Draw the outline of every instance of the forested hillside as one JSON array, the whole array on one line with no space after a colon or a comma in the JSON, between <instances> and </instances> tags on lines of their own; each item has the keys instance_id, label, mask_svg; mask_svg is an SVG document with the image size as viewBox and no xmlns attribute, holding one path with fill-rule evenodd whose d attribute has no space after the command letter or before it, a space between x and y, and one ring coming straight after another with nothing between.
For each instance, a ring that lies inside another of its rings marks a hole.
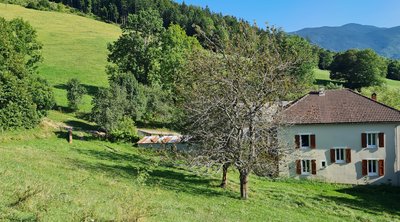
<instances>
[{"instance_id":1,"label":"forested hillside","mask_svg":"<svg viewBox=\"0 0 400 222\"><path fill-rule=\"evenodd\" d=\"M329 27L307 28L294 32L293 33L308 39L312 42L323 48L334 51L343 51L354 48L359 49L365 49L370 48L372 49L382 56L390 58L399 59L400 57L400 49L399 45L400 41L400 27L384 28L366 25L352 24L348 24L338 27Z\"/></svg>"},{"instance_id":2,"label":"forested hillside","mask_svg":"<svg viewBox=\"0 0 400 222\"><path fill-rule=\"evenodd\" d=\"M51 0L55 2L59 2L77 9L85 13L92 13L105 21L122 24L126 23L129 14L137 14L140 10L154 9L158 11L163 20L163 25L166 29L171 24L178 24L186 31L187 35L192 36L196 34L194 24L200 26L205 33L210 36L216 36L219 38L223 38L228 34L227 29L228 26L238 26L238 19L233 16L223 16L222 14L214 13L208 8L203 9L200 7L184 4L186 3L179 4L171 0L87 0Z\"/></svg>"}]
</instances>

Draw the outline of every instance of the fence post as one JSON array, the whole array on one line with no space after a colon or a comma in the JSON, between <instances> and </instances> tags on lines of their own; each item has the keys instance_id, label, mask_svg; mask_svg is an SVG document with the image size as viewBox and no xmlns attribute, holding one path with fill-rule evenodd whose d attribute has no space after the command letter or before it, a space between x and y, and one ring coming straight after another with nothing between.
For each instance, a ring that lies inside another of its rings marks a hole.
<instances>
[{"instance_id":1,"label":"fence post","mask_svg":"<svg viewBox=\"0 0 400 222\"><path fill-rule=\"evenodd\" d=\"M73 141L72 131L72 127L68 129L68 141L71 145Z\"/></svg>"}]
</instances>

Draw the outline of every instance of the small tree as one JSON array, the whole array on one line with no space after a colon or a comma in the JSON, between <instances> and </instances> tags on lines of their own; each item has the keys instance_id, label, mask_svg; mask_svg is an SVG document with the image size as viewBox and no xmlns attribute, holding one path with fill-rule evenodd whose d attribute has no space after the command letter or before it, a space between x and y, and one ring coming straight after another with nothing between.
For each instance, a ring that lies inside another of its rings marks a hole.
<instances>
[{"instance_id":1,"label":"small tree","mask_svg":"<svg viewBox=\"0 0 400 222\"><path fill-rule=\"evenodd\" d=\"M318 67L323 70L329 70L330 68L331 63L333 62L334 54L334 53L328 50L323 49L319 49L319 58Z\"/></svg>"},{"instance_id":2,"label":"small tree","mask_svg":"<svg viewBox=\"0 0 400 222\"><path fill-rule=\"evenodd\" d=\"M86 89L83 87L78 79L73 78L68 81L66 85L67 87L67 92L68 106L71 110L76 111L78 110L78 106L81 102L84 94L86 93Z\"/></svg>"},{"instance_id":3,"label":"small tree","mask_svg":"<svg viewBox=\"0 0 400 222\"><path fill-rule=\"evenodd\" d=\"M385 76L387 72L386 68L387 68L385 61L371 49L363 50L356 50L352 49L342 53L336 55L330 67L331 72L329 76L333 79L345 81L345 86L354 89L360 89L363 87L381 85Z\"/></svg>"},{"instance_id":4,"label":"small tree","mask_svg":"<svg viewBox=\"0 0 400 222\"><path fill-rule=\"evenodd\" d=\"M108 134L108 138L114 141L133 141L138 138L137 131L131 116L128 116L132 110L130 109L131 105L130 101L128 99L127 92L126 88L119 85L113 83L110 88L106 89L100 89L96 96L93 98L92 102L93 106L91 114L92 120L101 126Z\"/></svg>"},{"instance_id":5,"label":"small tree","mask_svg":"<svg viewBox=\"0 0 400 222\"><path fill-rule=\"evenodd\" d=\"M193 137L193 141L198 147L194 152L194 162L211 167L233 165L240 173L240 192L243 199L248 199L248 176L254 169L269 169L276 172L279 158L285 154L285 147L278 138L279 128L284 125L280 113L281 107L279 102L303 87L296 81L297 68L314 56L296 52L299 48L291 43L293 39L287 37L282 31L270 27L265 32L259 33L256 28L248 26L242 22L239 33L223 43L209 41L214 48L214 52L195 51L190 58L187 70L187 76L182 80L180 91L184 96L183 108L185 112L186 132Z\"/></svg>"},{"instance_id":6,"label":"small tree","mask_svg":"<svg viewBox=\"0 0 400 222\"><path fill-rule=\"evenodd\" d=\"M388 67L387 78L395 80L400 80L400 61L398 60L391 60L388 65Z\"/></svg>"}]
</instances>

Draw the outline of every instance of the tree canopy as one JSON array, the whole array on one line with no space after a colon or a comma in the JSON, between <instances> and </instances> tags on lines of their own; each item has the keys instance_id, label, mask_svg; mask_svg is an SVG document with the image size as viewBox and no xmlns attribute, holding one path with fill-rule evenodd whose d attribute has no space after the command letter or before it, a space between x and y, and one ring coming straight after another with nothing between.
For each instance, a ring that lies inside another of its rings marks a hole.
<instances>
[{"instance_id":1,"label":"tree canopy","mask_svg":"<svg viewBox=\"0 0 400 222\"><path fill-rule=\"evenodd\" d=\"M319 48L318 50L319 56L319 60L318 65L319 69L324 70L329 70L330 68L330 66L333 61L335 53L325 49Z\"/></svg>"},{"instance_id":2,"label":"tree canopy","mask_svg":"<svg viewBox=\"0 0 400 222\"><path fill-rule=\"evenodd\" d=\"M15 19L7 22L4 18L0 18L0 129L4 130L18 128L31 128L35 126L39 123L41 117L45 116L47 110L51 109L54 104L54 99L52 91L47 82L36 75L37 64L42 60L41 53L41 45L36 38L36 31L26 22L21 19Z\"/></svg>"},{"instance_id":3,"label":"tree canopy","mask_svg":"<svg viewBox=\"0 0 400 222\"><path fill-rule=\"evenodd\" d=\"M166 29L172 24L176 24L183 28L188 36L194 36L197 34L194 25L201 27L203 31L207 33L208 36L216 36L219 38L223 38L227 35L236 30L229 30L225 27L232 26L238 26L239 20L232 16L223 15L220 13L213 13L208 7L204 8L196 6L188 5L183 2L181 4L171 0L115 0L111 1L107 0L51 0L58 3L60 2L77 9L85 13L91 13L99 17L105 21L113 22L125 25L125 24L129 23L129 16L132 14L138 14L140 11L152 9L158 12L161 18L162 26ZM205 45L205 39L199 38L199 40L204 47Z\"/></svg>"},{"instance_id":4,"label":"tree canopy","mask_svg":"<svg viewBox=\"0 0 400 222\"><path fill-rule=\"evenodd\" d=\"M113 124L123 117L128 117L136 122L150 124L168 124L173 122L177 115L178 110L174 104L178 100L176 90L176 82L182 75L183 69L187 61L186 58L192 50L196 48L200 49L201 46L197 39L186 35L185 31L178 25L172 24L166 29L163 26L162 19L157 11L150 9L141 11L136 15L129 15L126 23L123 27L123 33L118 40L108 46L110 52L108 58L110 64L107 69L111 88L106 92L100 93L94 101L93 113L96 121L106 128L112 128ZM111 97L118 94L121 99L121 106L115 118L108 118L106 113L100 110L108 106L106 101L113 102ZM108 119L109 123L102 122Z\"/></svg>"},{"instance_id":5,"label":"tree canopy","mask_svg":"<svg viewBox=\"0 0 400 222\"><path fill-rule=\"evenodd\" d=\"M400 80L400 61L398 60L392 60L388 62L387 78L395 80Z\"/></svg>"},{"instance_id":6,"label":"tree canopy","mask_svg":"<svg viewBox=\"0 0 400 222\"><path fill-rule=\"evenodd\" d=\"M387 68L385 61L371 49L359 50L352 49L339 54L335 56L330 68L331 71L330 74L331 79L340 80L345 81L345 86L352 89L360 89L364 87L379 85L383 84L383 80L386 76Z\"/></svg>"},{"instance_id":7,"label":"tree canopy","mask_svg":"<svg viewBox=\"0 0 400 222\"><path fill-rule=\"evenodd\" d=\"M195 50L188 59L185 78L181 78L179 91L184 97L181 104L184 111L185 132L193 137L193 142L198 149L194 149L194 162L204 166L221 166L232 165L239 171L240 181L241 197L245 199L248 197L248 175L253 171L260 168L267 169L276 172L278 159L284 154L285 147L280 145L278 138L278 129L284 125L280 117L280 112L282 108L279 104L291 94L301 91L303 85L297 82L298 76L299 70L308 67L310 57L298 51L305 46L296 44L300 39L288 37L281 31L274 28L268 28L265 32L259 33L256 28L242 23L240 27L240 34L234 35L224 41L211 43L215 46L213 51Z\"/></svg>"}]
</instances>

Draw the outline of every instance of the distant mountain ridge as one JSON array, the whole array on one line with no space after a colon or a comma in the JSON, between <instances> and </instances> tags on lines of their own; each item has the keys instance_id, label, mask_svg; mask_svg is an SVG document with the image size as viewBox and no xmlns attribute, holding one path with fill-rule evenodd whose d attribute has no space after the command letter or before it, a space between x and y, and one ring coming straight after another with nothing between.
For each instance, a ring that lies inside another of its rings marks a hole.
<instances>
[{"instance_id":1,"label":"distant mountain ridge","mask_svg":"<svg viewBox=\"0 0 400 222\"><path fill-rule=\"evenodd\" d=\"M400 26L389 28L383 28L374 26L351 23L337 27L329 27L327 26L315 28L306 28L295 32L289 33L298 35L310 40L311 42L320 46L320 47L334 51L344 51L353 48L362 49L371 48L381 55L390 58L400 59Z\"/></svg>"}]
</instances>

